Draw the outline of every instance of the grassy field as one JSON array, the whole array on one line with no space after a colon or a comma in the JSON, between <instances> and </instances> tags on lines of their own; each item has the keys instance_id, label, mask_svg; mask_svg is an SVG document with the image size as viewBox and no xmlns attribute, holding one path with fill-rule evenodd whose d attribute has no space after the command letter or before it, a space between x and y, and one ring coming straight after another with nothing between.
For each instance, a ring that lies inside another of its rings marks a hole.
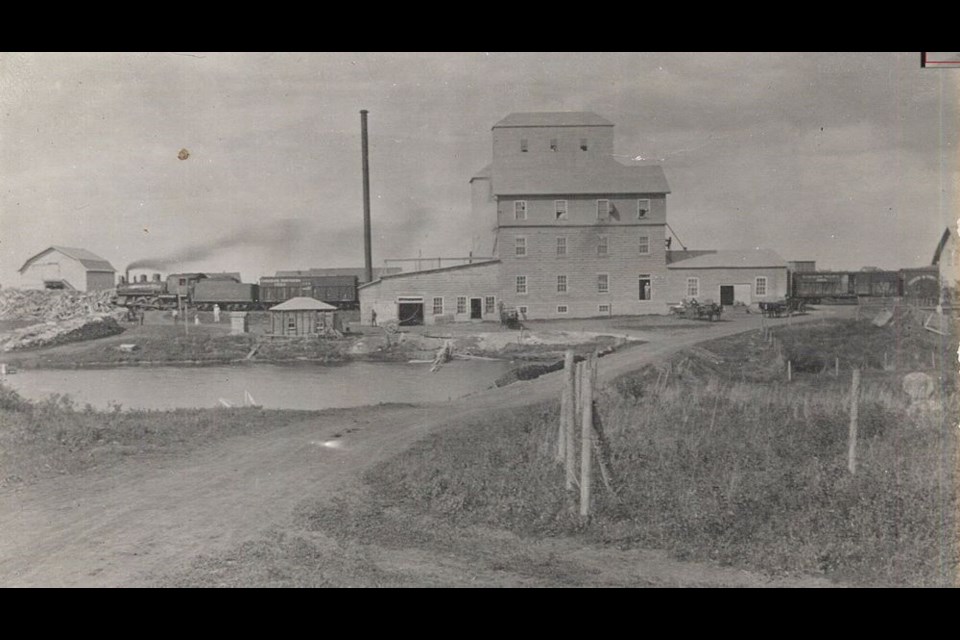
<instances>
[{"instance_id":1,"label":"grassy field","mask_svg":"<svg viewBox=\"0 0 960 640\"><path fill-rule=\"evenodd\" d=\"M533 536L569 533L622 548L662 548L679 558L711 561L764 572L772 576L817 575L856 585L950 586L957 580L957 449L955 421L960 412L954 368L947 354L956 352L956 344L912 326L873 327L867 323L840 321L778 329L771 344L757 332L718 340L674 357L667 366L651 367L619 379L599 392L599 406L609 444L618 497L605 492L598 480L593 518L584 523L576 514L574 499L563 490L562 470L553 460L558 410L556 402L493 416L440 433L368 473L367 481L390 502L461 525L486 524ZM859 415L858 473L852 477L846 469L850 366L864 366ZM940 382L931 405L912 409L900 387L902 374L923 369ZM803 364L788 384L783 364L787 359ZM841 358L841 375L834 378L832 365ZM888 370L883 369L883 351L888 351Z\"/></svg>"},{"instance_id":2,"label":"grassy field","mask_svg":"<svg viewBox=\"0 0 960 640\"><path fill-rule=\"evenodd\" d=\"M269 430L322 414L327 415L341 410L322 412L265 410L243 408L199 410L149 411L96 411L89 407L78 407L67 396L54 396L43 402L28 402L0 383L0 486L28 483L53 475L70 474L94 467L109 465L129 456L179 453L227 436Z\"/></svg>"}]
</instances>

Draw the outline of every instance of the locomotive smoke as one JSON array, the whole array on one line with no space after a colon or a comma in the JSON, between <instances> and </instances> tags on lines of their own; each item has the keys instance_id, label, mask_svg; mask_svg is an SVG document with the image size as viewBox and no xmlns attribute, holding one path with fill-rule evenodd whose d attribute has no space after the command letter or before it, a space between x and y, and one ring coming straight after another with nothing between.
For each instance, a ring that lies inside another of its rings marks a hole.
<instances>
[{"instance_id":1,"label":"locomotive smoke","mask_svg":"<svg viewBox=\"0 0 960 640\"><path fill-rule=\"evenodd\" d=\"M304 220L287 219L260 226L235 231L213 242L197 243L179 249L167 255L136 260L127 265L126 271L138 268L166 270L181 263L195 262L215 255L224 250L240 246L278 248L296 246L313 237L308 225Z\"/></svg>"}]
</instances>

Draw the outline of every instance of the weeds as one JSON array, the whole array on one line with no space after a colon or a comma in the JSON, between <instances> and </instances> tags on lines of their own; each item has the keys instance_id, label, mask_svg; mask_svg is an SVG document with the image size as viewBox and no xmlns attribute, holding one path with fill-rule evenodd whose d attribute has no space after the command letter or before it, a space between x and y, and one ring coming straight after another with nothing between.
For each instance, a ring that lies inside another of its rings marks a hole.
<instances>
[{"instance_id":1,"label":"weeds","mask_svg":"<svg viewBox=\"0 0 960 640\"><path fill-rule=\"evenodd\" d=\"M859 463L855 477L846 470L847 424L850 401L848 376L835 378L829 369L800 374L788 386L770 346L756 335L744 335L703 345L724 359L722 365L683 353L661 368L650 367L615 381L603 391L599 405L620 490L618 503L599 490L589 524L576 517L574 498L563 490L562 470L552 459L557 420L557 402L506 412L438 434L370 472L366 479L397 503L456 522L493 524L526 534L579 533L597 542L668 549L677 557L712 561L759 570L775 576L802 574L822 575L860 585L952 586L957 570L956 430L953 421L960 411L954 378L943 380L937 410L910 411L896 373L866 371L860 400ZM839 350L847 362L874 363L890 332L860 333L854 326L833 327L842 339L831 340L830 326L813 328L817 341L782 330L778 336L787 355L798 345L817 345L807 355L812 361ZM903 362L931 348L924 335L912 343L901 339ZM730 364L739 360L750 364L746 372Z\"/></svg>"}]
</instances>

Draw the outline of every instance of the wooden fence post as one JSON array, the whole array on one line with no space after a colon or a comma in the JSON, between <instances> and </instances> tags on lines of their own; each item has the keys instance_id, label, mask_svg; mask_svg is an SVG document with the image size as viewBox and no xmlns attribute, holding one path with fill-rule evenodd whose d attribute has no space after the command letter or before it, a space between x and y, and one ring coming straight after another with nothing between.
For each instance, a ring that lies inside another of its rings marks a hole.
<instances>
[{"instance_id":1,"label":"wooden fence post","mask_svg":"<svg viewBox=\"0 0 960 640\"><path fill-rule=\"evenodd\" d=\"M790 382L792 381L792 364L790 360L787 360L787 381Z\"/></svg>"},{"instance_id":2,"label":"wooden fence post","mask_svg":"<svg viewBox=\"0 0 960 640\"><path fill-rule=\"evenodd\" d=\"M576 364L573 350L568 350L565 354L564 385L566 394L568 399L564 422L563 422L565 446L564 458L565 468L565 487L568 491L573 488L575 476L575 439L576 409L578 405L576 399Z\"/></svg>"},{"instance_id":3,"label":"wooden fence post","mask_svg":"<svg viewBox=\"0 0 960 640\"><path fill-rule=\"evenodd\" d=\"M860 382L860 370L856 367L853 371L851 394L850 419L848 439L848 469L851 474L855 474L856 470L856 450L857 438L858 416L858 401Z\"/></svg>"},{"instance_id":4,"label":"wooden fence post","mask_svg":"<svg viewBox=\"0 0 960 640\"><path fill-rule=\"evenodd\" d=\"M592 429L593 417L592 413L593 381L593 369L589 359L583 362L581 398L582 407L581 426L581 442L580 515L584 517L589 516L591 487L591 469Z\"/></svg>"},{"instance_id":5,"label":"wooden fence post","mask_svg":"<svg viewBox=\"0 0 960 640\"><path fill-rule=\"evenodd\" d=\"M564 355L563 386L561 392L561 397L559 421L558 428L556 460L560 463L565 463L567 445L566 440L567 430L566 425L570 411L570 402L572 398L571 379L570 374L572 373L573 361L573 356L572 351L568 350Z\"/></svg>"},{"instance_id":6,"label":"wooden fence post","mask_svg":"<svg viewBox=\"0 0 960 640\"><path fill-rule=\"evenodd\" d=\"M835 358L835 378L839 378L839 358L837 355Z\"/></svg>"}]
</instances>

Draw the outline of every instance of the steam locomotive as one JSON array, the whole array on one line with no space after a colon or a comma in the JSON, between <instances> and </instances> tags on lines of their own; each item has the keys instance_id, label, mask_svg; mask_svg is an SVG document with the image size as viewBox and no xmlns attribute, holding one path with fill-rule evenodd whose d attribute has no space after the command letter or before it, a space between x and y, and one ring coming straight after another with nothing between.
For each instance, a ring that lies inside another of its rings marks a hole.
<instances>
[{"instance_id":1,"label":"steam locomotive","mask_svg":"<svg viewBox=\"0 0 960 640\"><path fill-rule=\"evenodd\" d=\"M279 303L298 296L312 297L341 309L359 309L359 301L357 292L358 280L357 276L323 276L261 277L258 284L241 282L239 273L191 273L171 273L164 281L158 273L149 279L145 274L133 278L122 276L116 290L115 303L120 306L142 309L174 309L182 303L201 310L211 310L216 305L224 310L235 311L265 310Z\"/></svg>"}]
</instances>

